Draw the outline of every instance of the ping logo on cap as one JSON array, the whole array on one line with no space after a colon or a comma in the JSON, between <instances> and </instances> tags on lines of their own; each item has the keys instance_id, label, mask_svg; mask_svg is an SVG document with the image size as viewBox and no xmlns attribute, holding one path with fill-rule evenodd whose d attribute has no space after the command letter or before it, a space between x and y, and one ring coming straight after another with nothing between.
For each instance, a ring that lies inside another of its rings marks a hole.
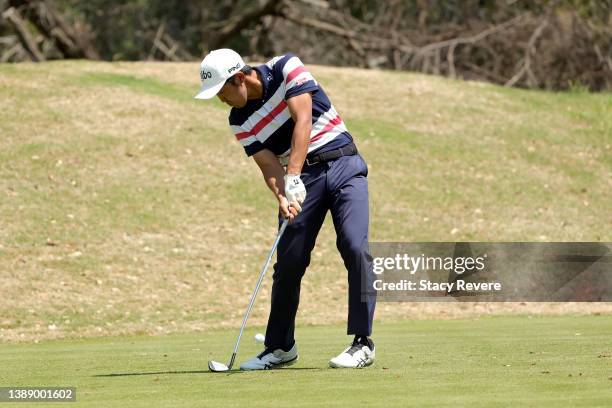
<instances>
[{"instance_id":1,"label":"ping logo on cap","mask_svg":"<svg viewBox=\"0 0 612 408\"><path fill-rule=\"evenodd\" d=\"M230 74L234 71L239 69L240 67L240 63L238 63L234 66L229 68L228 70L228 74Z\"/></svg>"}]
</instances>

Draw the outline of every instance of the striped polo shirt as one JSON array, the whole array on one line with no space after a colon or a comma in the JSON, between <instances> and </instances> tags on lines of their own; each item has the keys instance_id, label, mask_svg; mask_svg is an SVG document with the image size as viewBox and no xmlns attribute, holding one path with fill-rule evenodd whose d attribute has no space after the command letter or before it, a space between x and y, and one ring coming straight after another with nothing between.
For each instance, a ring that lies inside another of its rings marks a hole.
<instances>
[{"instance_id":1,"label":"striped polo shirt","mask_svg":"<svg viewBox=\"0 0 612 408\"><path fill-rule=\"evenodd\" d=\"M307 92L312 94L312 127L308 149L309 155L338 148L352 142L352 137L322 88L302 63L298 57L290 53L285 55L276 57L264 64L253 68L259 72L263 87L263 97L258 100L249 100L243 108L232 108L229 117L230 127L249 157L265 148L277 155L281 163L285 163L289 156L294 125L287 103L287 99Z\"/></svg>"}]
</instances>

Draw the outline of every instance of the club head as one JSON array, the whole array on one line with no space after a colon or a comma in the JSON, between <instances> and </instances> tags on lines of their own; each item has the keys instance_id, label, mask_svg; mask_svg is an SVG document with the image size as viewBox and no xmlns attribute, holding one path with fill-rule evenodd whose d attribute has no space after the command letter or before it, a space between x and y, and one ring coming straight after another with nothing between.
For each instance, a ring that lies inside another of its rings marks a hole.
<instances>
[{"instance_id":1,"label":"club head","mask_svg":"<svg viewBox=\"0 0 612 408\"><path fill-rule=\"evenodd\" d=\"M208 360L208 366L211 372L221 372L228 371L229 367L225 365L225 364L210 360L209 362Z\"/></svg>"}]
</instances>

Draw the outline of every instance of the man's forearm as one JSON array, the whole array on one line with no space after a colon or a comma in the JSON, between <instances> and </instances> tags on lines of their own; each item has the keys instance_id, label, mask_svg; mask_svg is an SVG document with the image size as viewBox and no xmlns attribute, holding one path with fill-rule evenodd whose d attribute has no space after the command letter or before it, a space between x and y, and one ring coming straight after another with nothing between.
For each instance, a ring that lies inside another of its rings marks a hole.
<instances>
[{"instance_id":1,"label":"man's forearm","mask_svg":"<svg viewBox=\"0 0 612 408\"><path fill-rule=\"evenodd\" d=\"M301 120L295 124L291 144L291 151L287 167L287 174L300 174L308 151L308 147L312 125L311 119L307 117L307 120Z\"/></svg>"},{"instance_id":2,"label":"man's forearm","mask_svg":"<svg viewBox=\"0 0 612 408\"><path fill-rule=\"evenodd\" d=\"M280 164L277 166L268 166L264 169L262 169L262 174L266 183L268 187L274 194L276 198L280 201L281 197L284 197L284 192L285 188L284 181L284 171Z\"/></svg>"},{"instance_id":3,"label":"man's forearm","mask_svg":"<svg viewBox=\"0 0 612 408\"><path fill-rule=\"evenodd\" d=\"M254 155L253 157L260 169L263 177L267 186L274 194L276 198L280 201L280 197L284 196L285 192L284 174L284 170L275 154L267 149L263 149Z\"/></svg>"}]
</instances>

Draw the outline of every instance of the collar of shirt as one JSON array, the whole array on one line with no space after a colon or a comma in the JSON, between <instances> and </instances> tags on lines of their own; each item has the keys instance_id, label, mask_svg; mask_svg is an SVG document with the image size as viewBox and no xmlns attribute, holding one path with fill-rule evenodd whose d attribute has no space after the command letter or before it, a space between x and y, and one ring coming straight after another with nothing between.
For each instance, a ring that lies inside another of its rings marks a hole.
<instances>
[{"instance_id":1,"label":"collar of shirt","mask_svg":"<svg viewBox=\"0 0 612 408\"><path fill-rule=\"evenodd\" d=\"M259 99L252 99L248 100L246 105L241 109L247 109L250 111L254 111L260 108L268 98L269 84L273 78L271 72L266 72L265 65L263 66L252 67L259 74L259 78L262 85L262 97Z\"/></svg>"},{"instance_id":2,"label":"collar of shirt","mask_svg":"<svg viewBox=\"0 0 612 408\"><path fill-rule=\"evenodd\" d=\"M269 88L269 84L273 78L271 72L267 72L265 64L264 66L258 66L252 68L259 74L259 78L262 84L262 100L266 100L269 97L268 92Z\"/></svg>"}]
</instances>

